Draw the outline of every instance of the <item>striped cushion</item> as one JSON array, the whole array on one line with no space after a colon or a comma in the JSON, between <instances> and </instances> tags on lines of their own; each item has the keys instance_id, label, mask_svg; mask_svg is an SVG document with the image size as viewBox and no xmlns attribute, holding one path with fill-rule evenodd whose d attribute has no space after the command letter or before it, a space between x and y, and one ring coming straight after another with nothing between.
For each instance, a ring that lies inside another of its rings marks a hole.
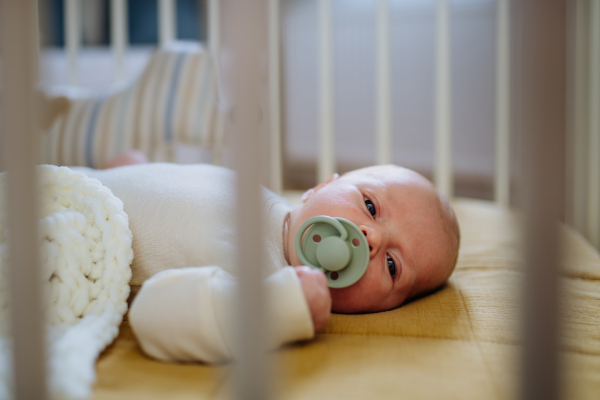
<instances>
[{"instance_id":1,"label":"striped cushion","mask_svg":"<svg viewBox=\"0 0 600 400\"><path fill-rule=\"evenodd\" d=\"M167 160L174 144L189 144L211 149L223 145L224 136L220 127L218 87L215 68L208 52L199 43L175 42L157 50L151 58L143 74L130 86L119 90L110 90L93 97L72 99L68 112L56 119L45 137L45 163L57 165L76 165L97 168L124 151L130 149L142 150L153 162Z\"/></svg>"}]
</instances>

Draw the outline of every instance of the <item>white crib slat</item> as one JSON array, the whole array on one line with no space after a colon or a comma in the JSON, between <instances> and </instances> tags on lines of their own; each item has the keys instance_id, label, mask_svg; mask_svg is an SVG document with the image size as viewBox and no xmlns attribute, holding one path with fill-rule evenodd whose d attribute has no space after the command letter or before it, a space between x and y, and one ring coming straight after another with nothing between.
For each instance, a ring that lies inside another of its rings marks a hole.
<instances>
[{"instance_id":1,"label":"white crib slat","mask_svg":"<svg viewBox=\"0 0 600 400\"><path fill-rule=\"evenodd\" d=\"M560 398L561 388L560 338L561 325L559 309L561 291L559 287L561 237L559 233L560 190L562 185L560 177L564 176L564 162L557 162L564 147L564 135L566 123L566 19L566 0L535 0L511 3L518 9L520 29L518 55L520 109L518 115L518 124L523 143L521 183L524 214L523 250L524 254L522 288L521 326L520 387L519 398L529 400L540 399L555 400Z\"/></svg>"},{"instance_id":2,"label":"white crib slat","mask_svg":"<svg viewBox=\"0 0 600 400\"><path fill-rule=\"evenodd\" d=\"M81 29L81 7L80 0L65 0L64 17L64 37L67 54L68 64L68 83L71 85L77 85L79 82L79 71L78 56L81 43L81 38L82 34Z\"/></svg>"},{"instance_id":3,"label":"white crib slat","mask_svg":"<svg viewBox=\"0 0 600 400\"><path fill-rule=\"evenodd\" d=\"M220 82L221 71L220 67L221 29L220 17L221 13L220 4L220 0L208 0L208 48L212 56L218 82ZM211 151L212 162L216 165L223 165L223 150L222 146L216 146ZM224 121L220 119L218 123L223 125ZM216 129L218 130L222 129L220 124Z\"/></svg>"},{"instance_id":4,"label":"white crib slat","mask_svg":"<svg viewBox=\"0 0 600 400\"><path fill-rule=\"evenodd\" d=\"M376 44L377 52L376 63L377 96L376 123L377 145L376 160L378 164L388 164L392 162L392 131L391 108L391 72L390 49L390 23L389 0L377 0L376 34Z\"/></svg>"},{"instance_id":5,"label":"white crib slat","mask_svg":"<svg viewBox=\"0 0 600 400\"><path fill-rule=\"evenodd\" d=\"M7 172L6 181L7 198L3 205L8 208L6 224L1 229L10 229L10 239L8 243L10 272L2 279L8 279L5 287L10 289L8 303L12 306L10 315L12 342L12 353L3 369L4 377L13 377L13 381L5 382L14 389L14 399L47 399L46 368L43 329L43 317L42 296L38 250L37 231L37 198L35 165L40 143L36 123L36 89L38 77L38 32L37 1L0 1L0 52L2 56L1 79L2 83L1 118L4 145L0 148Z\"/></svg>"},{"instance_id":6,"label":"white crib slat","mask_svg":"<svg viewBox=\"0 0 600 400\"><path fill-rule=\"evenodd\" d=\"M452 154L451 137L451 64L450 41L450 6L448 0L438 0L436 12L436 85L435 126L435 164L434 181L437 188L448 197L452 197L453 191Z\"/></svg>"},{"instance_id":7,"label":"white crib slat","mask_svg":"<svg viewBox=\"0 0 600 400\"><path fill-rule=\"evenodd\" d=\"M220 0L209 0L208 5L208 45L211 52L213 54L215 66L218 73L220 61L219 56L221 36L220 31L221 27L220 20Z\"/></svg>"},{"instance_id":8,"label":"white crib slat","mask_svg":"<svg viewBox=\"0 0 600 400\"><path fill-rule=\"evenodd\" d=\"M281 102L280 71L280 7L279 0L269 0L269 25L268 29L269 41L268 45L269 65L269 108L270 130L270 189L277 193L281 193L282 189L281 125L281 110L280 106Z\"/></svg>"},{"instance_id":9,"label":"white crib slat","mask_svg":"<svg viewBox=\"0 0 600 400\"><path fill-rule=\"evenodd\" d=\"M509 150L510 142L510 68L509 70L510 60L509 43L510 37L509 4L510 0L497 0L496 77L496 155L495 188L495 201L505 207L509 207L510 185L510 154Z\"/></svg>"},{"instance_id":10,"label":"white crib slat","mask_svg":"<svg viewBox=\"0 0 600 400\"><path fill-rule=\"evenodd\" d=\"M231 123L231 130L236 144L235 149L237 178L238 230L237 249L239 288L237 321L236 362L236 399L269 399L268 388L266 341L268 335L265 331L269 325L264 299L263 278L261 271L263 257L260 210L261 204L261 194L259 184L260 164L265 150L259 139L261 135L260 118L260 94L265 89L262 74L259 53L267 48L266 28L267 24L267 0L236 0L223 5L223 18L229 23L224 27L231 27L229 32L224 32L224 50L233 57L224 71L228 78L235 107L235 117Z\"/></svg>"},{"instance_id":11,"label":"white crib slat","mask_svg":"<svg viewBox=\"0 0 600 400\"><path fill-rule=\"evenodd\" d=\"M126 75L125 52L126 54L128 40L127 5L126 0L111 0L111 44L113 48L114 58L114 81L120 81L125 79Z\"/></svg>"},{"instance_id":12,"label":"white crib slat","mask_svg":"<svg viewBox=\"0 0 600 400\"><path fill-rule=\"evenodd\" d=\"M589 194L588 195L588 237L592 244L600 249L600 0L592 0L590 14L590 42L589 46L590 62L588 71L589 73L589 109L588 113L589 121L589 150L588 160L589 164L588 179Z\"/></svg>"},{"instance_id":13,"label":"white crib slat","mask_svg":"<svg viewBox=\"0 0 600 400\"><path fill-rule=\"evenodd\" d=\"M159 42L161 46L176 39L176 4L175 0L159 0L158 6L159 32Z\"/></svg>"},{"instance_id":14,"label":"white crib slat","mask_svg":"<svg viewBox=\"0 0 600 400\"><path fill-rule=\"evenodd\" d=\"M332 7L332 0L319 0L318 7L319 35L319 110L320 125L319 153L317 177L319 182L326 180L335 172L336 166L335 153L334 122L333 83Z\"/></svg>"},{"instance_id":15,"label":"white crib slat","mask_svg":"<svg viewBox=\"0 0 600 400\"><path fill-rule=\"evenodd\" d=\"M588 9L586 0L577 0L575 4L575 52L574 67L573 130L572 178L573 182L572 209L566 214L571 216L571 223L581 234L586 234L587 224L586 214L587 210L587 127L587 78L586 73L588 50L586 46Z\"/></svg>"}]
</instances>

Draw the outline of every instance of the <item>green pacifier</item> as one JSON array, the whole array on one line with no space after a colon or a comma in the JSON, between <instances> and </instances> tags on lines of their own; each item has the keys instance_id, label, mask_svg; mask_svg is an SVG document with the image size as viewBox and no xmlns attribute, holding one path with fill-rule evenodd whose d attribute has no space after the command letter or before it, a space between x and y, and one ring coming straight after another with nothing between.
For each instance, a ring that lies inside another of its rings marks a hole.
<instances>
[{"instance_id":1,"label":"green pacifier","mask_svg":"<svg viewBox=\"0 0 600 400\"><path fill-rule=\"evenodd\" d=\"M366 271L370 257L369 245L362 231L353 223L345 219L326 216L317 216L306 220L299 229L295 239L295 247L298 258L305 265L322 270L326 275L329 287L336 288L341 288L349 286L357 282Z\"/></svg>"}]
</instances>

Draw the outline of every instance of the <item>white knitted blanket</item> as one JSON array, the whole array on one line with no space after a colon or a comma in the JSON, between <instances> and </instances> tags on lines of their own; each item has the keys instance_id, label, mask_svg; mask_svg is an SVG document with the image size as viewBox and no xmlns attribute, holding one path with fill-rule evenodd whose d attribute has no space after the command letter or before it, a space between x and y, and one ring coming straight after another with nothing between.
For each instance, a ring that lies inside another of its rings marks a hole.
<instances>
[{"instance_id":1,"label":"white knitted blanket","mask_svg":"<svg viewBox=\"0 0 600 400\"><path fill-rule=\"evenodd\" d=\"M46 344L48 357L49 389L52 398L84 399L90 396L95 377L95 361L99 354L118 335L118 327L127 308L126 300L129 294L130 266L133 258L132 238L127 215L123 210L123 203L98 181L64 167L44 165L37 168L41 215L38 240L47 320ZM7 283L8 266L6 188L6 173L0 175L0 399L12 398L11 357Z\"/></svg>"}]
</instances>

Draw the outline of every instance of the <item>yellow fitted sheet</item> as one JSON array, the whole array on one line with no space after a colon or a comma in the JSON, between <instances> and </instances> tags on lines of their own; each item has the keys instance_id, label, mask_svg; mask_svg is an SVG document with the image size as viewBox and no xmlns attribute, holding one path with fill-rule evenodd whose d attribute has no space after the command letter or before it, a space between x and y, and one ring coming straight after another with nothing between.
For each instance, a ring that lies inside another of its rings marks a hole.
<instances>
[{"instance_id":1,"label":"yellow fitted sheet","mask_svg":"<svg viewBox=\"0 0 600 400\"><path fill-rule=\"evenodd\" d=\"M368 315L333 315L325 333L317 335L315 340L288 346L274 353L273 386L278 397L288 399L363 399L368 398L439 399L514 399L519 382L518 361L519 284L521 276L520 245L515 214L501 209L491 203L471 200L457 200L454 205L462 229L462 243L457 268L447 285L436 293L388 312ZM582 237L567 227L563 232L566 254L561 282L564 298L562 310L563 324L561 353L565 375L564 383L565 399L597 399L600 394L600 256ZM93 399L228 398L230 391L231 366L169 364L153 361L141 354L128 325L124 321L117 341L102 354L97 364L98 378Z\"/></svg>"}]
</instances>

